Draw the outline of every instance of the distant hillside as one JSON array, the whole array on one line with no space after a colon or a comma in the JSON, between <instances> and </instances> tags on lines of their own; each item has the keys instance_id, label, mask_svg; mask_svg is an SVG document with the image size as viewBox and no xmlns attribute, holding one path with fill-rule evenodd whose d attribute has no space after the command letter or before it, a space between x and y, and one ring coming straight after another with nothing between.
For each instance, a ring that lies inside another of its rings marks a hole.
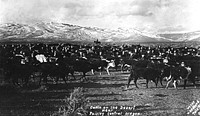
<instances>
[{"instance_id":1,"label":"distant hillside","mask_svg":"<svg viewBox=\"0 0 200 116\"><path fill-rule=\"evenodd\" d=\"M182 41L190 41L194 40L197 41L200 36L200 32L194 32L182 34L183 33L173 34L154 34L142 32L138 30L134 29L125 30L120 28L115 30L97 28L93 27L82 27L80 26L61 23L49 22L43 22L32 25L20 24L15 24L9 23L0 25L0 41L28 41L26 42L41 41L45 42L52 41L66 41L66 42L70 41L91 42L98 39L99 41L104 42L161 42Z\"/></svg>"},{"instance_id":2,"label":"distant hillside","mask_svg":"<svg viewBox=\"0 0 200 116\"><path fill-rule=\"evenodd\" d=\"M17 24L4 24L0 25L0 39L2 40L17 41L17 39L27 41L47 41L51 40L68 41L91 41L91 42L97 39L98 39L103 42L130 42L128 41L135 42L144 42L148 41L152 42L157 41L166 41L164 38L155 36L150 34L140 32L140 31L134 29L128 30L119 29L115 30L97 28L87 27L82 27L80 26L67 24L50 22L50 23L41 22L33 25Z\"/></svg>"},{"instance_id":3,"label":"distant hillside","mask_svg":"<svg viewBox=\"0 0 200 116\"><path fill-rule=\"evenodd\" d=\"M162 37L170 39L173 41L200 41L200 31L193 31L195 32L181 33L171 33L159 34L160 37Z\"/></svg>"}]
</instances>

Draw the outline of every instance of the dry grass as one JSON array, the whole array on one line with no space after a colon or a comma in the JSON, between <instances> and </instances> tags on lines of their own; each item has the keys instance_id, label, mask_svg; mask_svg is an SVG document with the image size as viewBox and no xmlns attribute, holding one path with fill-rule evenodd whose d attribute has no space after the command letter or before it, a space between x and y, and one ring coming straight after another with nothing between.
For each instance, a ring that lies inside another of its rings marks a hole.
<instances>
[{"instance_id":1,"label":"dry grass","mask_svg":"<svg viewBox=\"0 0 200 116\"><path fill-rule=\"evenodd\" d=\"M187 87L184 91L183 86L183 81L178 85L178 89L174 89L172 84L169 88L170 89L166 89L159 84L157 89L154 83L149 81L149 89L146 88L146 81L143 79L139 79L137 83L138 83L139 89L136 88L133 81L132 81L129 89L125 91L124 88L127 83L127 79L130 73L124 73L113 71L112 70L111 75L107 75L104 71L102 76L97 73L94 75L89 74L87 75L89 82L80 83L80 80L68 81L66 85L61 79L57 85L50 82L48 85L39 87L35 86L28 88L21 89L8 86L0 86L0 116L10 115L31 116L70 116L87 116L86 112L89 110L87 106L109 106L107 107L116 106L120 107L123 106L135 106L134 112L138 113L142 116L186 116L188 111L187 108L192 102L192 101L199 100L200 96L200 82L197 80L197 88L194 88L190 82ZM166 85L165 80L162 84ZM91 101L88 103L87 98ZM80 74L75 76L80 77Z\"/></svg>"}]
</instances>

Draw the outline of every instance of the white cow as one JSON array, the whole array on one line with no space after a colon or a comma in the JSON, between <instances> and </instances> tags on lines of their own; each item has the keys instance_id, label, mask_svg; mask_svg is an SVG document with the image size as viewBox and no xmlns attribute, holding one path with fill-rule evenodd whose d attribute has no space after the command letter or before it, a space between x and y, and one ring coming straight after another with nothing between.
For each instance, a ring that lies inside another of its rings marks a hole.
<instances>
[{"instance_id":1,"label":"white cow","mask_svg":"<svg viewBox=\"0 0 200 116\"><path fill-rule=\"evenodd\" d=\"M47 58L42 54L39 54L35 56L36 58L40 63L47 62Z\"/></svg>"}]
</instances>

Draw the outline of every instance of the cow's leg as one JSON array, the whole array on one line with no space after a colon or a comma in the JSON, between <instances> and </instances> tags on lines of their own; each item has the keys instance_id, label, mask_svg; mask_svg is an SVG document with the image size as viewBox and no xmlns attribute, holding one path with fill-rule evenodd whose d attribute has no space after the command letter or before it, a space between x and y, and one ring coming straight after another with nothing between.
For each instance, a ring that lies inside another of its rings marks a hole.
<instances>
[{"instance_id":1,"label":"cow's leg","mask_svg":"<svg viewBox=\"0 0 200 116\"><path fill-rule=\"evenodd\" d=\"M12 81L13 85L17 85L15 84L19 85L18 80L18 78L16 77L12 77Z\"/></svg>"},{"instance_id":2,"label":"cow's leg","mask_svg":"<svg viewBox=\"0 0 200 116\"><path fill-rule=\"evenodd\" d=\"M32 75L30 77L30 81L31 79L34 83L35 81L35 77L36 76Z\"/></svg>"},{"instance_id":3,"label":"cow's leg","mask_svg":"<svg viewBox=\"0 0 200 116\"><path fill-rule=\"evenodd\" d=\"M102 70L103 72L104 67L101 66L100 68L99 66L100 72L99 74L102 75Z\"/></svg>"},{"instance_id":4,"label":"cow's leg","mask_svg":"<svg viewBox=\"0 0 200 116\"><path fill-rule=\"evenodd\" d=\"M163 82L162 84L163 77L162 76L158 76L157 80L157 84L158 84L158 80L163 88Z\"/></svg>"},{"instance_id":5,"label":"cow's leg","mask_svg":"<svg viewBox=\"0 0 200 116\"><path fill-rule=\"evenodd\" d=\"M194 77L192 80L192 82L193 84L196 89L195 79Z\"/></svg>"},{"instance_id":6,"label":"cow's leg","mask_svg":"<svg viewBox=\"0 0 200 116\"><path fill-rule=\"evenodd\" d=\"M47 76L49 75L45 74L42 74L39 81L39 85L41 85L41 82L43 78L43 81L46 85L47 83Z\"/></svg>"},{"instance_id":7,"label":"cow's leg","mask_svg":"<svg viewBox=\"0 0 200 116\"><path fill-rule=\"evenodd\" d=\"M18 80L13 79L12 82L15 87L16 85L19 86L21 85L18 83Z\"/></svg>"},{"instance_id":8,"label":"cow's leg","mask_svg":"<svg viewBox=\"0 0 200 116\"><path fill-rule=\"evenodd\" d=\"M186 80L185 78L184 83L184 89L186 89L187 78Z\"/></svg>"},{"instance_id":9,"label":"cow's leg","mask_svg":"<svg viewBox=\"0 0 200 116\"><path fill-rule=\"evenodd\" d=\"M42 75L40 75L39 85L41 85L42 79L44 83L44 79L46 75L42 73Z\"/></svg>"},{"instance_id":10,"label":"cow's leg","mask_svg":"<svg viewBox=\"0 0 200 116\"><path fill-rule=\"evenodd\" d=\"M60 77L60 75L56 77L56 83L57 85Z\"/></svg>"},{"instance_id":11,"label":"cow's leg","mask_svg":"<svg viewBox=\"0 0 200 116\"><path fill-rule=\"evenodd\" d=\"M66 83L65 74L58 74L60 75L56 76L56 84L58 84L59 79L62 78L66 85ZM67 73L66 75L68 75Z\"/></svg>"},{"instance_id":12,"label":"cow's leg","mask_svg":"<svg viewBox=\"0 0 200 116\"><path fill-rule=\"evenodd\" d=\"M45 80L43 80L46 85L47 83L47 79L48 75L45 75L43 79Z\"/></svg>"},{"instance_id":13,"label":"cow's leg","mask_svg":"<svg viewBox=\"0 0 200 116\"><path fill-rule=\"evenodd\" d=\"M133 77L130 75L128 79L127 87L125 88L129 88L130 82L132 81Z\"/></svg>"},{"instance_id":14,"label":"cow's leg","mask_svg":"<svg viewBox=\"0 0 200 116\"><path fill-rule=\"evenodd\" d=\"M86 74L87 73L83 72L83 77L81 78L85 78Z\"/></svg>"},{"instance_id":15,"label":"cow's leg","mask_svg":"<svg viewBox=\"0 0 200 116\"><path fill-rule=\"evenodd\" d=\"M21 85L23 85L25 81L25 79L22 75L21 77Z\"/></svg>"},{"instance_id":16,"label":"cow's leg","mask_svg":"<svg viewBox=\"0 0 200 116\"><path fill-rule=\"evenodd\" d=\"M171 74L169 77L166 77L167 82L168 81L172 78Z\"/></svg>"},{"instance_id":17,"label":"cow's leg","mask_svg":"<svg viewBox=\"0 0 200 116\"><path fill-rule=\"evenodd\" d=\"M69 78L69 72L65 74L65 77L64 75L65 80L69 80L68 76Z\"/></svg>"},{"instance_id":18,"label":"cow's leg","mask_svg":"<svg viewBox=\"0 0 200 116\"><path fill-rule=\"evenodd\" d=\"M66 85L67 83L65 77L65 75L63 73L60 77L62 78L65 83ZM68 74L66 74L67 76L68 78Z\"/></svg>"},{"instance_id":19,"label":"cow's leg","mask_svg":"<svg viewBox=\"0 0 200 116\"><path fill-rule=\"evenodd\" d=\"M162 79L163 81L162 77L159 78L161 86L163 87Z\"/></svg>"},{"instance_id":20,"label":"cow's leg","mask_svg":"<svg viewBox=\"0 0 200 116\"><path fill-rule=\"evenodd\" d=\"M172 80L170 80L167 82L166 89L168 89L168 87Z\"/></svg>"},{"instance_id":21,"label":"cow's leg","mask_svg":"<svg viewBox=\"0 0 200 116\"><path fill-rule=\"evenodd\" d=\"M115 68L116 72L118 67L117 66L119 65L115 65Z\"/></svg>"},{"instance_id":22,"label":"cow's leg","mask_svg":"<svg viewBox=\"0 0 200 116\"><path fill-rule=\"evenodd\" d=\"M153 79L154 84L155 83L157 89L158 81L158 77L157 79Z\"/></svg>"},{"instance_id":23,"label":"cow's leg","mask_svg":"<svg viewBox=\"0 0 200 116\"><path fill-rule=\"evenodd\" d=\"M107 66L106 69L108 75L110 75L109 68L111 66Z\"/></svg>"},{"instance_id":24,"label":"cow's leg","mask_svg":"<svg viewBox=\"0 0 200 116\"><path fill-rule=\"evenodd\" d=\"M130 77L129 75L128 80L126 88L127 90L129 87L130 83L133 79L133 73L131 71Z\"/></svg>"},{"instance_id":25,"label":"cow's leg","mask_svg":"<svg viewBox=\"0 0 200 116\"><path fill-rule=\"evenodd\" d=\"M25 79L22 77L20 78L21 82L20 83L18 82L19 78L15 78L17 79L16 82L17 86L22 87L25 85Z\"/></svg>"},{"instance_id":26,"label":"cow's leg","mask_svg":"<svg viewBox=\"0 0 200 116\"><path fill-rule=\"evenodd\" d=\"M10 82L11 80L14 86L15 84L15 78L14 80L15 77L12 73L10 76Z\"/></svg>"},{"instance_id":27,"label":"cow's leg","mask_svg":"<svg viewBox=\"0 0 200 116\"><path fill-rule=\"evenodd\" d=\"M129 67L127 65L127 70L125 71L129 72Z\"/></svg>"},{"instance_id":28,"label":"cow's leg","mask_svg":"<svg viewBox=\"0 0 200 116\"><path fill-rule=\"evenodd\" d=\"M174 80L173 84L175 89L177 88L176 85L177 80Z\"/></svg>"},{"instance_id":29,"label":"cow's leg","mask_svg":"<svg viewBox=\"0 0 200 116\"><path fill-rule=\"evenodd\" d=\"M149 80L147 78L146 80L146 88L148 88L148 84Z\"/></svg>"},{"instance_id":30,"label":"cow's leg","mask_svg":"<svg viewBox=\"0 0 200 116\"><path fill-rule=\"evenodd\" d=\"M70 72L70 73L75 81L75 79L76 79L74 75L74 72Z\"/></svg>"},{"instance_id":31,"label":"cow's leg","mask_svg":"<svg viewBox=\"0 0 200 116\"><path fill-rule=\"evenodd\" d=\"M187 72L189 73L187 75L185 79L184 77L184 90L186 88L186 84L189 76L191 72ZM192 77L194 76L190 76ZM183 79L183 78L182 77L182 79ZM192 79L193 78L191 78L191 79Z\"/></svg>"},{"instance_id":32,"label":"cow's leg","mask_svg":"<svg viewBox=\"0 0 200 116\"><path fill-rule=\"evenodd\" d=\"M18 77L22 76L20 75L15 75L15 74L11 77L13 85L15 85L21 87L21 85L19 83L19 78Z\"/></svg>"},{"instance_id":33,"label":"cow's leg","mask_svg":"<svg viewBox=\"0 0 200 116\"><path fill-rule=\"evenodd\" d=\"M136 87L136 88L140 88L137 86L137 81L138 77L136 77L135 76L134 83Z\"/></svg>"},{"instance_id":34,"label":"cow's leg","mask_svg":"<svg viewBox=\"0 0 200 116\"><path fill-rule=\"evenodd\" d=\"M24 79L24 84L22 85L26 87L28 84L29 78L28 74Z\"/></svg>"},{"instance_id":35,"label":"cow's leg","mask_svg":"<svg viewBox=\"0 0 200 116\"><path fill-rule=\"evenodd\" d=\"M83 82L86 78L86 72L83 72L83 76L81 78L81 82Z\"/></svg>"},{"instance_id":36,"label":"cow's leg","mask_svg":"<svg viewBox=\"0 0 200 116\"><path fill-rule=\"evenodd\" d=\"M123 72L124 64L122 64L121 67L121 72Z\"/></svg>"},{"instance_id":37,"label":"cow's leg","mask_svg":"<svg viewBox=\"0 0 200 116\"><path fill-rule=\"evenodd\" d=\"M41 85L41 81L43 77L42 76L44 75L41 75L39 82L39 85Z\"/></svg>"},{"instance_id":38,"label":"cow's leg","mask_svg":"<svg viewBox=\"0 0 200 116\"><path fill-rule=\"evenodd\" d=\"M94 70L92 68L91 71L92 75L94 75Z\"/></svg>"},{"instance_id":39,"label":"cow's leg","mask_svg":"<svg viewBox=\"0 0 200 116\"><path fill-rule=\"evenodd\" d=\"M193 75L192 74L190 78L195 88L196 88L196 85L195 80L196 76Z\"/></svg>"}]
</instances>

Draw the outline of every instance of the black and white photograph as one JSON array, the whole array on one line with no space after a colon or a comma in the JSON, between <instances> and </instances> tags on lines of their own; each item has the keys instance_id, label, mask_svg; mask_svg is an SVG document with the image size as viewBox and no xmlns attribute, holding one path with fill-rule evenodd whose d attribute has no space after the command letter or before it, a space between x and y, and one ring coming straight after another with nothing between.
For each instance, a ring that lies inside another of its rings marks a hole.
<instances>
[{"instance_id":1,"label":"black and white photograph","mask_svg":"<svg viewBox=\"0 0 200 116\"><path fill-rule=\"evenodd\" d=\"M200 0L0 0L0 116L200 116Z\"/></svg>"}]
</instances>

